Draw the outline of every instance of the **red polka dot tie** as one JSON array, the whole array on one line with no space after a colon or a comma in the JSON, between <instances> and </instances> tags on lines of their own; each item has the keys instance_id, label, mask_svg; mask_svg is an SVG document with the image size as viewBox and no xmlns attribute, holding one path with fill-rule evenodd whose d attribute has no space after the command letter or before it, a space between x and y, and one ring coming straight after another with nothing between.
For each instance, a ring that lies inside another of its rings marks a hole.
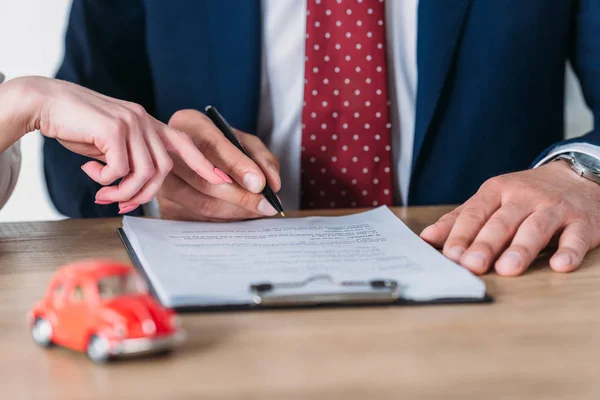
<instances>
[{"instance_id":1,"label":"red polka dot tie","mask_svg":"<svg viewBox=\"0 0 600 400\"><path fill-rule=\"evenodd\" d=\"M389 108L387 92L385 29L385 9L383 0L307 0L306 58L305 67L304 105L302 116L301 189L301 208L367 207L392 204L392 183Z\"/></svg>"}]
</instances>

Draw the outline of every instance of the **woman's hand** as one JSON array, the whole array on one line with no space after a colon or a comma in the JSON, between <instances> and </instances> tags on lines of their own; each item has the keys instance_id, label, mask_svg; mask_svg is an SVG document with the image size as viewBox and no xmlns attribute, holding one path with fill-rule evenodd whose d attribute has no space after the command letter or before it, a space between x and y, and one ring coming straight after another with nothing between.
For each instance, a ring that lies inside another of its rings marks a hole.
<instances>
[{"instance_id":1,"label":"woman's hand","mask_svg":"<svg viewBox=\"0 0 600 400\"><path fill-rule=\"evenodd\" d=\"M24 100L29 111L25 120L25 132L39 129L43 135L53 138L72 151L105 162L91 161L81 167L90 178L105 186L96 193L96 204L120 202L120 213L130 212L141 204L151 201L173 166L173 161L167 152L174 153L197 174L212 184L221 184L231 182L228 176L209 162L193 143L189 136L162 123L147 114L143 107L137 104L111 98L74 84L41 77L17 78L3 85L3 91L9 85L20 86L20 93L29 100ZM109 186L119 178L123 178L118 185Z\"/></svg>"}]
</instances>

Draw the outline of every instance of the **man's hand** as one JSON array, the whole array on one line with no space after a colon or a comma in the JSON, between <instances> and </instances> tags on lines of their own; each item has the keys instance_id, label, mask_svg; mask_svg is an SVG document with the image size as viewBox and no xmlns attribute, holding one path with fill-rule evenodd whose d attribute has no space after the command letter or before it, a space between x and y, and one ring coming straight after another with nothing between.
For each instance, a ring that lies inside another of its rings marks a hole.
<instances>
[{"instance_id":1,"label":"man's hand","mask_svg":"<svg viewBox=\"0 0 600 400\"><path fill-rule=\"evenodd\" d=\"M600 244L600 185L576 175L565 162L557 161L535 169L495 177L485 182L477 193L465 203L439 219L435 224L428 227L420 234L422 238L437 248L443 248L443 254L477 274L484 274L493 264L498 274L508 276L521 275L555 236L558 240L558 249L549 261L552 269L559 272L571 272L579 266L586 252Z\"/></svg>"},{"instance_id":2,"label":"man's hand","mask_svg":"<svg viewBox=\"0 0 600 400\"><path fill-rule=\"evenodd\" d=\"M173 155L174 166L172 172L167 177L157 196L162 217L170 219L211 221L223 221L240 220L275 215L275 211L260 193L267 182L276 193L281 187L278 160L256 136L236 131L236 134L246 150L256 162L247 157L228 141L225 137L203 113L195 110L182 110L174 114L169 123L170 126L189 135L206 158L232 178L233 183L222 185L214 185L203 179L188 168L177 156Z\"/></svg>"}]
</instances>

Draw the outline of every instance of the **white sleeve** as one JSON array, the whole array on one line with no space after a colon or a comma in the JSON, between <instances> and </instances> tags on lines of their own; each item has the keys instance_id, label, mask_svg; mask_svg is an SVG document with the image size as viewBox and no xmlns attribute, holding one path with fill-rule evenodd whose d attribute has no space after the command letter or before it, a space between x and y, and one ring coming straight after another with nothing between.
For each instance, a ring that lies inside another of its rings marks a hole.
<instances>
[{"instance_id":1,"label":"white sleeve","mask_svg":"<svg viewBox=\"0 0 600 400\"><path fill-rule=\"evenodd\" d=\"M154 197L151 202L144 204L142 207L145 216L161 217L160 211L160 208L158 202Z\"/></svg>"},{"instance_id":2,"label":"white sleeve","mask_svg":"<svg viewBox=\"0 0 600 400\"><path fill-rule=\"evenodd\" d=\"M16 184L20 169L21 159L20 144L17 140L17 142L0 154L0 208L4 205L10 196Z\"/></svg>"},{"instance_id":3,"label":"white sleeve","mask_svg":"<svg viewBox=\"0 0 600 400\"><path fill-rule=\"evenodd\" d=\"M542 159L533 167L535 168L539 167L551 161L559 155L562 154L572 152L578 153L582 153L600 160L600 147L587 143L580 142L582 143L571 143L559 146L553 149Z\"/></svg>"}]
</instances>

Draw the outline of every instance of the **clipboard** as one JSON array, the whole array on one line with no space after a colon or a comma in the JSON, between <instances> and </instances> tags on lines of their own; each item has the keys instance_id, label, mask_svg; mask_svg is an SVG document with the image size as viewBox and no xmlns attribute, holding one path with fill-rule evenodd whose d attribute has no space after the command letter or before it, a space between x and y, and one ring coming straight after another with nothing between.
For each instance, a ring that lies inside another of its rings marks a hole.
<instances>
[{"instance_id":1,"label":"clipboard","mask_svg":"<svg viewBox=\"0 0 600 400\"><path fill-rule=\"evenodd\" d=\"M481 298L443 298L425 301L418 301L402 298L400 294L402 283L395 280L378 278L366 281L335 281L328 275L314 275L302 281L282 282L255 282L248 288L252 293L252 302L247 304L217 305L201 305L174 307L176 312L208 312L254 310L319 308L324 307L359 307L444 304L489 304L493 302L493 298L487 294ZM152 284L130 242L122 228L118 228L117 233L123 244L135 268L147 283L151 293L156 299L161 301Z\"/></svg>"}]
</instances>

